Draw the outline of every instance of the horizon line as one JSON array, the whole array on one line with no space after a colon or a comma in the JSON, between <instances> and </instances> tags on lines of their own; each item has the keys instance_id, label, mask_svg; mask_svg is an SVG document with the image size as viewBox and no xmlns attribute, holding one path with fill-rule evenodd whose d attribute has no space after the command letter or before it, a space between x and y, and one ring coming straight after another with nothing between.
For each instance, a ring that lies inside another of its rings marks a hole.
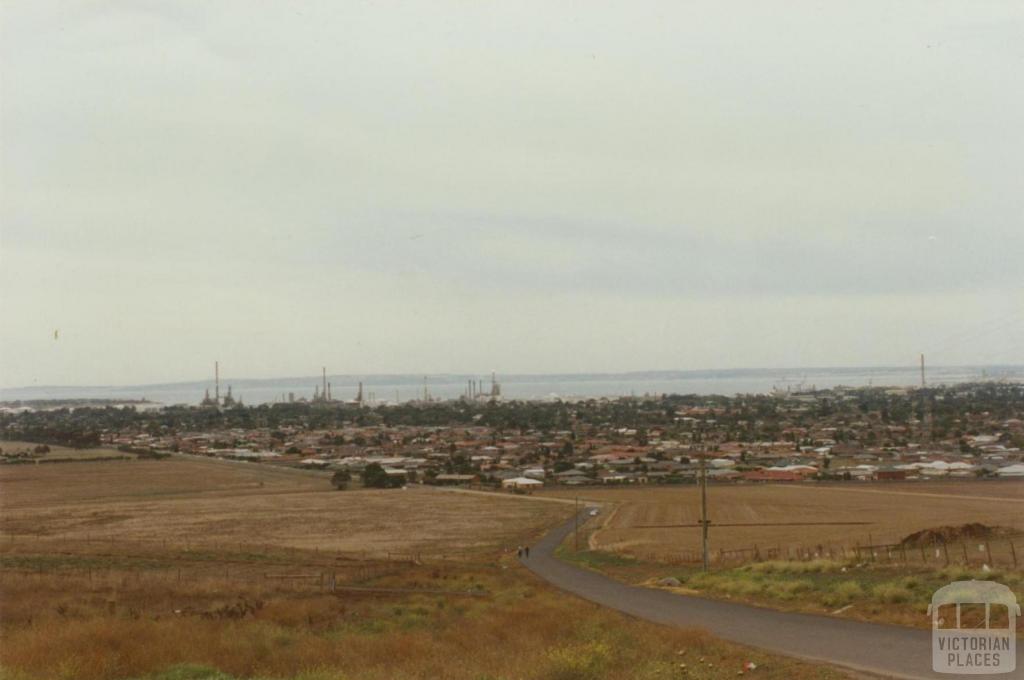
<instances>
[{"instance_id":1,"label":"horizon line","mask_svg":"<svg viewBox=\"0 0 1024 680\"><path fill-rule=\"evenodd\" d=\"M616 377L638 376L657 374L693 374L722 372L789 371L884 370L900 370L919 371L919 365L913 364L757 367L753 366L728 368L672 369L646 369L618 371L524 372L496 373L506 378L603 376ZM158 382L107 384L57 384L0 386L0 390L140 388L170 386L212 382L212 377ZM436 377L480 378L489 376L491 371L477 373L469 372L445 372L423 373L418 372L372 373L341 373L327 374L328 378L339 378L366 379L408 377L418 379ZM997 364L932 364L928 369L1024 369L1024 364L1001 363ZM310 375L294 375L274 377L221 377L221 383L231 380L252 382L256 381L321 380L322 374Z\"/></svg>"}]
</instances>

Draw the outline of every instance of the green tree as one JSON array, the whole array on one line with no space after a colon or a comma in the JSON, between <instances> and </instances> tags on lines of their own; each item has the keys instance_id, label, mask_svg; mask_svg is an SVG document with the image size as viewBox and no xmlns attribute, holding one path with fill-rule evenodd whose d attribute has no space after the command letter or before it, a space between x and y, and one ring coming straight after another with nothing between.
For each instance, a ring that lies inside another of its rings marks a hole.
<instances>
[{"instance_id":1,"label":"green tree","mask_svg":"<svg viewBox=\"0 0 1024 680\"><path fill-rule=\"evenodd\" d=\"M335 472L331 479L331 484L338 490L343 490L347 488L348 484L351 480L351 473L347 470L340 470Z\"/></svg>"},{"instance_id":2,"label":"green tree","mask_svg":"<svg viewBox=\"0 0 1024 680\"><path fill-rule=\"evenodd\" d=\"M371 463L364 468L362 475L362 479L364 487L371 488L395 488L403 486L405 479L397 475L389 475L379 463Z\"/></svg>"},{"instance_id":3,"label":"green tree","mask_svg":"<svg viewBox=\"0 0 1024 680\"><path fill-rule=\"evenodd\" d=\"M381 465L377 463L371 463L364 468L362 475L362 481L364 486L370 488L388 488L388 476Z\"/></svg>"}]
</instances>

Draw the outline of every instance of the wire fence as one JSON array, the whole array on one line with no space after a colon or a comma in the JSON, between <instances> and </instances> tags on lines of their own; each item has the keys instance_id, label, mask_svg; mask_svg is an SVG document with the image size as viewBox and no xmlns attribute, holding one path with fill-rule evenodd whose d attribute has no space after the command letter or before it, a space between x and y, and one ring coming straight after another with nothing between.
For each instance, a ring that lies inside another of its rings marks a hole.
<instances>
[{"instance_id":1,"label":"wire fence","mask_svg":"<svg viewBox=\"0 0 1024 680\"><path fill-rule=\"evenodd\" d=\"M0 557L20 552L68 554L79 556L130 556L140 559L156 556L184 561L193 560L246 561L260 560L270 563L277 561L292 563L298 560L312 563L357 562L373 562L378 561L415 563L438 562L478 562L485 559L486 551L460 550L428 551L411 549L343 550L335 549L324 543L300 543L290 544L280 541L243 541L207 540L200 538L123 538L112 535L77 534L12 534L0 535Z\"/></svg>"},{"instance_id":2,"label":"wire fence","mask_svg":"<svg viewBox=\"0 0 1024 680\"><path fill-rule=\"evenodd\" d=\"M370 587L386 577L407 573L410 568L446 571L447 567L498 568L493 554L479 551L335 550L319 544L290 546L268 541L230 541L187 538L133 538L127 540L108 535L77 533L73 534L8 534L0 536L0 585L6 587L73 589L95 592L153 588L154 592L185 592L266 593L289 592L384 593L395 589Z\"/></svg>"},{"instance_id":3,"label":"wire fence","mask_svg":"<svg viewBox=\"0 0 1024 680\"><path fill-rule=\"evenodd\" d=\"M709 550L709 561L724 566L739 566L749 563L773 560L806 561L822 559L894 565L943 567L954 566L1019 569L1024 561L1024 540L1007 538L979 538L946 542L936 541L929 544L846 544L788 545L754 545L742 548ZM634 556L642 560L680 564L694 564L703 562L701 550L683 549L668 553L663 551L633 552Z\"/></svg>"}]
</instances>

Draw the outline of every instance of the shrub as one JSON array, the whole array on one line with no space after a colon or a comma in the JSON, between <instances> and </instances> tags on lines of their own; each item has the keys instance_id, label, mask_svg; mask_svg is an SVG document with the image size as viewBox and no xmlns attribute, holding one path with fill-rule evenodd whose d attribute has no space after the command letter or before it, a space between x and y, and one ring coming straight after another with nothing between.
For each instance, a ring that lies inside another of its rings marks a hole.
<instances>
[{"instance_id":1,"label":"shrub","mask_svg":"<svg viewBox=\"0 0 1024 680\"><path fill-rule=\"evenodd\" d=\"M680 581L690 587L698 590L713 589L720 585L722 579L714 574L700 572L687 577L680 577Z\"/></svg>"},{"instance_id":2,"label":"shrub","mask_svg":"<svg viewBox=\"0 0 1024 680\"><path fill-rule=\"evenodd\" d=\"M864 590L858 582L850 580L851 581L845 581L837 585L834 590L835 594L848 602L864 596Z\"/></svg>"},{"instance_id":3,"label":"shrub","mask_svg":"<svg viewBox=\"0 0 1024 680\"><path fill-rule=\"evenodd\" d=\"M902 579L901 584L903 587L911 591L916 590L921 587L922 581L918 578L914 576L909 576Z\"/></svg>"},{"instance_id":4,"label":"shrub","mask_svg":"<svg viewBox=\"0 0 1024 680\"><path fill-rule=\"evenodd\" d=\"M951 581L969 580L973 578L973 574L969 568L957 565L958 566L950 566L945 568L939 572L940 576L945 579Z\"/></svg>"},{"instance_id":5,"label":"shrub","mask_svg":"<svg viewBox=\"0 0 1024 680\"><path fill-rule=\"evenodd\" d=\"M880 602L892 604L896 604L908 602L912 597L912 592L902 585L884 583L876 586L872 590L872 595L874 599Z\"/></svg>"},{"instance_id":6,"label":"shrub","mask_svg":"<svg viewBox=\"0 0 1024 680\"><path fill-rule=\"evenodd\" d=\"M798 580L778 582L774 583L766 584L765 591L769 596L782 600L788 600L792 599L799 593L804 592L813 588L813 582L803 579Z\"/></svg>"},{"instance_id":7,"label":"shrub","mask_svg":"<svg viewBox=\"0 0 1024 680\"><path fill-rule=\"evenodd\" d=\"M823 559L816 559L808 561L796 561L774 560L747 565L742 569L755 573L762 573L767 574L776 573L802 574L831 572L840 570L844 564L835 560Z\"/></svg>"},{"instance_id":8,"label":"shrub","mask_svg":"<svg viewBox=\"0 0 1024 680\"><path fill-rule=\"evenodd\" d=\"M823 595L822 602L828 606L839 606L849 604L864 597L864 591L860 584L856 581L848 580L834 585Z\"/></svg>"},{"instance_id":9,"label":"shrub","mask_svg":"<svg viewBox=\"0 0 1024 680\"><path fill-rule=\"evenodd\" d=\"M742 596L748 596L760 594L765 588L765 583L762 581L748 580L744 579L727 582L722 586L722 590L727 593Z\"/></svg>"},{"instance_id":10,"label":"shrub","mask_svg":"<svg viewBox=\"0 0 1024 680\"><path fill-rule=\"evenodd\" d=\"M152 680L234 680L232 677L214 668L193 664L176 665L162 672L150 676Z\"/></svg>"},{"instance_id":11,"label":"shrub","mask_svg":"<svg viewBox=\"0 0 1024 680\"><path fill-rule=\"evenodd\" d=\"M559 647L547 653L548 665L541 677L547 680L594 680L604 677L606 668L611 658L611 650L608 644L600 641L594 641L583 644Z\"/></svg>"},{"instance_id":12,"label":"shrub","mask_svg":"<svg viewBox=\"0 0 1024 680\"><path fill-rule=\"evenodd\" d=\"M302 671L291 680L345 680L346 675L337 670L324 667L320 667Z\"/></svg>"},{"instance_id":13,"label":"shrub","mask_svg":"<svg viewBox=\"0 0 1024 680\"><path fill-rule=\"evenodd\" d=\"M1006 580L1004 574L997 570L983 571L985 570L978 570L973 574L973 578L977 580L987 580L1002 581Z\"/></svg>"}]
</instances>

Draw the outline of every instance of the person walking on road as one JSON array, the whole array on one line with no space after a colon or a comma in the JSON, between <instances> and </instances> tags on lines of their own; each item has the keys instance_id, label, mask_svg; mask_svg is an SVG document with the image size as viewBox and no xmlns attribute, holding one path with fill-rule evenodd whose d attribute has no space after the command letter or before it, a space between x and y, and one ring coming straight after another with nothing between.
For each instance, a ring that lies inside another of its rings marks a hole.
<instances>
[{"instance_id":1,"label":"person walking on road","mask_svg":"<svg viewBox=\"0 0 1024 680\"><path fill-rule=\"evenodd\" d=\"M524 551L525 549L525 557L528 558L529 558L530 549L529 546L525 546Z\"/></svg>"}]
</instances>

